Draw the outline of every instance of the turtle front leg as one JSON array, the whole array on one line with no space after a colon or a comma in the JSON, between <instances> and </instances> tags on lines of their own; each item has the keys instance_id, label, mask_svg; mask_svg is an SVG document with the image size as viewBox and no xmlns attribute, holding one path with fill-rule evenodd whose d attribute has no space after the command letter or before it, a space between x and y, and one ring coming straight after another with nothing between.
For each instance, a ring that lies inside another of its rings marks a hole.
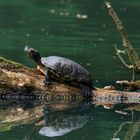
<instances>
[{"instance_id":1,"label":"turtle front leg","mask_svg":"<svg viewBox=\"0 0 140 140\"><path fill-rule=\"evenodd\" d=\"M45 76L44 85L46 86L50 85L50 78L49 69L47 69L46 72Z\"/></svg>"}]
</instances>

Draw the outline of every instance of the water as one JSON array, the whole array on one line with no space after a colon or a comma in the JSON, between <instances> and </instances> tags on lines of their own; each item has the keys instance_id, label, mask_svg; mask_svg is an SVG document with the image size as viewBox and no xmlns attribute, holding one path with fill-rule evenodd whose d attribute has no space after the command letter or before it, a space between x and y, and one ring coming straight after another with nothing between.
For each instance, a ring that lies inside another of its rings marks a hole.
<instances>
[{"instance_id":1,"label":"water","mask_svg":"<svg viewBox=\"0 0 140 140\"><path fill-rule=\"evenodd\" d=\"M39 50L42 56L57 55L66 57L76 61L85 67L91 74L94 81L94 85L101 87L108 85L115 85L116 80L123 80L121 79L131 80L132 76L132 72L123 66L115 55L114 45L123 50L121 37L108 13L103 0L53 0L49 1L45 0L6 0L0 0L0 56L2 56L34 68L36 66L26 55L23 50L26 44ZM31 120L13 122L6 125L4 131L0 131L0 140L15 140L28 139L33 140L56 139L62 140L67 139L78 139L89 140L93 139L98 140L107 140L111 139L122 123L125 122L132 121L131 111L128 111L128 115L116 114L114 110L106 110L101 107L97 107L91 109L82 115L81 116L78 107L76 111L71 110L67 113L63 112L56 112L51 115L53 126L55 126L55 122L64 122L56 119L57 115L59 120L61 117L69 122L74 121L78 124L72 128L76 129L62 136L50 138L49 137L40 135L39 132L45 124L37 126L35 124L36 117L31 117ZM140 23L139 16L140 12L139 8L140 4L139 0L127 1L123 0L119 1L112 0L110 1L120 17L127 31L128 36L137 52L140 52L139 43L140 33L139 29ZM134 111L134 119L133 123L126 123L118 133L116 137L123 139L128 135L132 136L135 135L134 140L139 140L139 113ZM26 103L27 110L31 110L32 114L34 114L30 107L30 103ZM88 18L82 19L78 18L81 14ZM83 124L79 125L77 120L79 120L82 119ZM10 111L9 105L5 110ZM18 105L13 107L14 109L18 108ZM8 113L4 116L7 116L11 113ZM0 115L1 120L4 118ZM139 75L135 78L139 79ZM62 128L66 128L66 126L62 126ZM44 108L44 105L39 108ZM40 109L37 110L41 113ZM63 114L69 114L66 116ZM85 118L82 118L85 114ZM128 131L129 129L134 131ZM130 137L125 139L130 139Z\"/></svg>"}]
</instances>

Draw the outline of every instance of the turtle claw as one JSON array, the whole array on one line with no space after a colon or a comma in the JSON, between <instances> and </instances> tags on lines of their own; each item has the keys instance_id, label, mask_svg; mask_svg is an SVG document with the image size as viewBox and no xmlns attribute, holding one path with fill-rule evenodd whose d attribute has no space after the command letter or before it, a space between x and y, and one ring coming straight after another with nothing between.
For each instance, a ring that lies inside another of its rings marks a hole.
<instances>
[{"instance_id":1,"label":"turtle claw","mask_svg":"<svg viewBox=\"0 0 140 140\"><path fill-rule=\"evenodd\" d=\"M83 94L83 96L87 98L90 97L91 97L91 91L85 91Z\"/></svg>"},{"instance_id":2,"label":"turtle claw","mask_svg":"<svg viewBox=\"0 0 140 140\"><path fill-rule=\"evenodd\" d=\"M91 97L91 91L87 91L84 93L84 97Z\"/></svg>"},{"instance_id":3,"label":"turtle claw","mask_svg":"<svg viewBox=\"0 0 140 140\"><path fill-rule=\"evenodd\" d=\"M89 98L92 96L92 89L91 88L86 86L82 86L82 93L84 97Z\"/></svg>"},{"instance_id":4,"label":"turtle claw","mask_svg":"<svg viewBox=\"0 0 140 140\"><path fill-rule=\"evenodd\" d=\"M43 83L45 86L49 86L50 84L50 82L47 82L45 79Z\"/></svg>"},{"instance_id":5,"label":"turtle claw","mask_svg":"<svg viewBox=\"0 0 140 140\"><path fill-rule=\"evenodd\" d=\"M45 86L49 86L50 85L50 81L46 80L45 79L43 83Z\"/></svg>"}]
</instances>

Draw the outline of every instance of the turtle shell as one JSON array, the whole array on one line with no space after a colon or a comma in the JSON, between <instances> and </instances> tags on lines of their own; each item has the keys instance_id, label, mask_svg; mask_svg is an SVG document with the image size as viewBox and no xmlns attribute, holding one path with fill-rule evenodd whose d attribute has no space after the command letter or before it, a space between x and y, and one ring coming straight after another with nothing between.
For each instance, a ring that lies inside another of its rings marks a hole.
<instances>
[{"instance_id":1,"label":"turtle shell","mask_svg":"<svg viewBox=\"0 0 140 140\"><path fill-rule=\"evenodd\" d=\"M91 77L88 71L83 67L77 63L69 59L63 57L55 56L51 56L47 57L43 57L41 58L42 64L43 64L48 67L52 69L61 74L65 79L66 76L68 80L69 78L69 81L75 81L81 83L83 83L91 85L92 81L91 83Z\"/></svg>"}]
</instances>

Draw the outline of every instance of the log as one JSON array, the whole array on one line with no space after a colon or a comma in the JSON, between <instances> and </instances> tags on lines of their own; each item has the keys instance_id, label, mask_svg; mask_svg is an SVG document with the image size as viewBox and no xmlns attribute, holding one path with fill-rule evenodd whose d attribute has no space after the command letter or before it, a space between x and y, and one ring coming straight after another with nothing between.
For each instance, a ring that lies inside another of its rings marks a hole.
<instances>
[{"instance_id":1,"label":"log","mask_svg":"<svg viewBox=\"0 0 140 140\"><path fill-rule=\"evenodd\" d=\"M126 88L124 89L127 91L135 91L140 90L140 81L139 80L133 81L130 82L126 80L121 80L123 81L116 81L116 85L117 84L121 85Z\"/></svg>"},{"instance_id":2,"label":"log","mask_svg":"<svg viewBox=\"0 0 140 140\"><path fill-rule=\"evenodd\" d=\"M31 100L44 99L48 102L53 100L58 101L68 102L71 103L71 101L81 102L84 98L81 93L81 89L77 87L72 86L65 83L57 82L59 81L54 81L48 86L44 86L43 81L44 81L44 77L38 70L34 68L30 68L23 65L22 64L11 61L2 57L0 57L0 99L11 99L15 100L24 99ZM97 88L92 91L92 101L91 99L92 104L104 105L105 104L129 103L139 102L140 92L126 92L109 89L103 88Z\"/></svg>"},{"instance_id":3,"label":"log","mask_svg":"<svg viewBox=\"0 0 140 140\"><path fill-rule=\"evenodd\" d=\"M82 97L80 93L82 91L78 88L74 87L64 84L66 83L62 83L55 81L54 81L48 86L44 86L44 84L43 82L45 78L38 70L34 68L30 68L18 63L8 60L4 58L0 57L0 92L1 98L3 94L9 95L31 95L31 98L33 95L37 96L39 95L40 97L44 95L60 95L58 94L65 95L77 95L80 97Z\"/></svg>"}]
</instances>

